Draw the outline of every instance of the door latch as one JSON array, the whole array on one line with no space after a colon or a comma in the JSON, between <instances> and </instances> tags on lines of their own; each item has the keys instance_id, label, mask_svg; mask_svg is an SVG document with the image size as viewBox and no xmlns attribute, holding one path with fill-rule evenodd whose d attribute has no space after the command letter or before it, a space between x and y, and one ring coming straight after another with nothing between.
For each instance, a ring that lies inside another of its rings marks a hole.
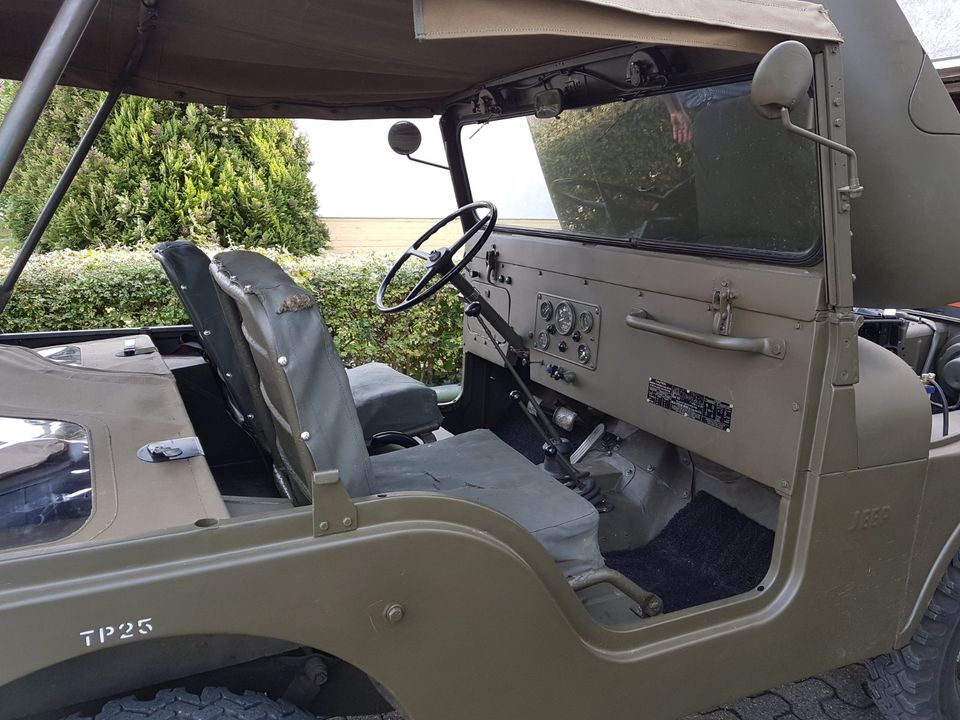
<instances>
[{"instance_id":1,"label":"door latch","mask_svg":"<svg viewBox=\"0 0 960 720\"><path fill-rule=\"evenodd\" d=\"M723 281L720 288L714 290L711 306L714 313L713 326L713 333L719 335L724 336L728 336L732 333L733 319L733 300L737 297L737 293L732 289L726 281Z\"/></svg>"}]
</instances>

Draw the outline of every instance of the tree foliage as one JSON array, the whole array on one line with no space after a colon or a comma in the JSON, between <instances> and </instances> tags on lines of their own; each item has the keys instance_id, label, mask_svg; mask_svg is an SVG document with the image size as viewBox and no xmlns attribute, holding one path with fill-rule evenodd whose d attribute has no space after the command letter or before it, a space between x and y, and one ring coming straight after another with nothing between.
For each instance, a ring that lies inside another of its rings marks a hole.
<instances>
[{"instance_id":1,"label":"tree foliage","mask_svg":"<svg viewBox=\"0 0 960 720\"><path fill-rule=\"evenodd\" d=\"M265 253L279 263L298 283L316 295L339 352L347 367L378 360L432 385L456 381L460 371L463 342L462 330L463 308L459 294L448 288L408 312L386 315L377 310L373 298L391 261L381 256L354 258L330 254L301 257L268 249ZM27 332L109 327L130 328L188 323L188 317L162 269L146 250L107 249L51 252L31 259L6 310L0 317L0 332ZM387 302L398 302L415 282L418 268L407 268L400 272ZM5 273L14 255L0 248L0 276ZM204 247L208 253L216 253L216 247Z\"/></svg>"},{"instance_id":2,"label":"tree foliage","mask_svg":"<svg viewBox=\"0 0 960 720\"><path fill-rule=\"evenodd\" d=\"M299 254L316 252L327 244L328 230L316 214L318 204L308 174L308 143L287 120L239 120L227 118L224 109L126 96L119 101L45 235L42 250L104 246L133 246L181 237L211 245L277 247ZM63 87L56 89L8 185L0 197L0 212L14 237L22 242L104 96L99 92ZM0 118L7 112L18 84L5 82L0 90Z\"/></svg>"},{"instance_id":3,"label":"tree foliage","mask_svg":"<svg viewBox=\"0 0 960 720\"><path fill-rule=\"evenodd\" d=\"M637 217L637 204L650 205L636 190L666 194L690 176L690 149L673 141L669 116L662 103L653 97L628 102L613 103L580 110L569 111L552 120L530 120L531 133L550 192L562 226L567 229L591 232L619 234L626 230L610 212L620 206L627 216L627 225Z\"/></svg>"}]
</instances>

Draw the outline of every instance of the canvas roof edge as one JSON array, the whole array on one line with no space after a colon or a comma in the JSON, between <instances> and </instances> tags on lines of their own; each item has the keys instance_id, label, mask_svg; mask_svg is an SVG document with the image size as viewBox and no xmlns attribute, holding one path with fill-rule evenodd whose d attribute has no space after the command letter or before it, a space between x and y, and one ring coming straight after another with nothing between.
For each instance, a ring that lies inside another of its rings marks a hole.
<instances>
[{"instance_id":1,"label":"canvas roof edge","mask_svg":"<svg viewBox=\"0 0 960 720\"><path fill-rule=\"evenodd\" d=\"M622 44L682 45L759 54L786 37L841 42L841 37L821 5L797 0L686 0L682 17L669 0L442 0L318 0L305 6L296 0L210 2L198 0L157 0L158 26L140 71L131 79L127 92L150 97L229 106L233 115L343 119L410 116L420 117L440 112L449 99L496 77ZM135 33L138 1L103 0L62 79L63 84L107 90L119 74L119 64ZM21 78L60 4L54 0L12 0L0 7L0 77Z\"/></svg>"}]
</instances>

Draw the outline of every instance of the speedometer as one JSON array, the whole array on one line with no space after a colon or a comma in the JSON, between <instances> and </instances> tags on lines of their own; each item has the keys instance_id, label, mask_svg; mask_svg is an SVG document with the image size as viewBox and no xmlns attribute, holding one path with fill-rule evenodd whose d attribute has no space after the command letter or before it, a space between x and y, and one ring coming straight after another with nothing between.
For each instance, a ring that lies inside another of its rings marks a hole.
<instances>
[{"instance_id":1,"label":"speedometer","mask_svg":"<svg viewBox=\"0 0 960 720\"><path fill-rule=\"evenodd\" d=\"M558 304L556 308L556 325L558 333L562 335L569 335L573 329L575 320L575 311L572 305L565 301Z\"/></svg>"}]
</instances>

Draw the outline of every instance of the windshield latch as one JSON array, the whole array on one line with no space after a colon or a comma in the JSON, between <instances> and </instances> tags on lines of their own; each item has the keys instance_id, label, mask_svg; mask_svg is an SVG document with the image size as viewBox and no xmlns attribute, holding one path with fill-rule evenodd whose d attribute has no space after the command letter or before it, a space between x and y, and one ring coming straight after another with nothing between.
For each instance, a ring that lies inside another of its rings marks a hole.
<instances>
[{"instance_id":1,"label":"windshield latch","mask_svg":"<svg viewBox=\"0 0 960 720\"><path fill-rule=\"evenodd\" d=\"M730 287L728 281L722 281L720 288L714 290L711 304L711 308L714 313L713 326L713 331L715 335L728 336L732 333L733 319L733 306L732 301L737 297L737 293Z\"/></svg>"}]
</instances>

